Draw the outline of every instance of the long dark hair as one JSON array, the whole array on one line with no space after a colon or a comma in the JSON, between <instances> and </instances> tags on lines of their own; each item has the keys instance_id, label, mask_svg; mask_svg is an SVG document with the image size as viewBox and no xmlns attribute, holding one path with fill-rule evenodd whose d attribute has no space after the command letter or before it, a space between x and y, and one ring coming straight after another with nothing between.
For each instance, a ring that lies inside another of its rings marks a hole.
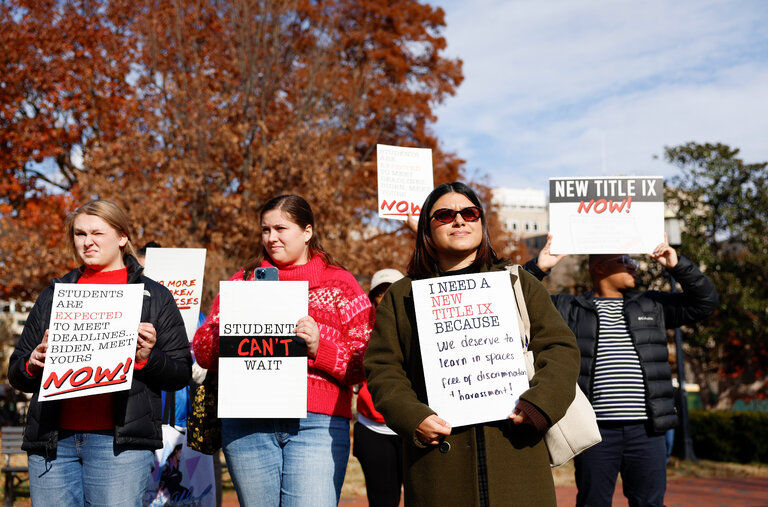
<instances>
[{"instance_id":1,"label":"long dark hair","mask_svg":"<svg viewBox=\"0 0 768 507\"><path fill-rule=\"evenodd\" d=\"M437 200L444 195L450 193L456 193L464 195L476 206L483 210L483 206L474 191L462 182L443 183L432 191L426 199L422 208L418 223L415 248L407 269L409 276L414 279L427 278L438 276L440 272L437 261L438 255L432 239L429 214ZM499 260L492 247L484 210L481 217L482 239L472 266L490 266Z\"/></svg>"},{"instance_id":2,"label":"long dark hair","mask_svg":"<svg viewBox=\"0 0 768 507\"><path fill-rule=\"evenodd\" d=\"M311 225L313 234L308 244L309 254L310 259L316 255L320 255L323 259L326 265L338 265L331 255L324 250L321 244L318 232L315 226L314 215L310 206L305 199L297 195L286 194L277 196L269 200L260 211L259 218L261 220L265 213L272 210L279 210L287 215L289 219L303 229ZM247 277L249 272L261 265L262 261L269 257L262 243L259 252L245 263L244 268L244 277Z\"/></svg>"}]
</instances>

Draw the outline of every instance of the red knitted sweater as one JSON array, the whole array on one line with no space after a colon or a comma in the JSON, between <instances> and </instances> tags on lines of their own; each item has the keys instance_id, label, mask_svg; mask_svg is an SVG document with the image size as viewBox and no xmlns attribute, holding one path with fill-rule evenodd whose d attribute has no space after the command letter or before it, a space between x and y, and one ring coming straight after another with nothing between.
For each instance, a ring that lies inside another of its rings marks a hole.
<instances>
[{"instance_id":1,"label":"red knitted sweater","mask_svg":"<svg viewBox=\"0 0 768 507\"><path fill-rule=\"evenodd\" d=\"M362 361L372 327L374 315L369 299L351 274L339 267L326 265L322 257L316 255L306 264L281 267L279 273L280 280L300 280L309 282L309 315L317 322L320 333L320 339L316 358L308 358L307 399L307 410L310 412L351 418L351 386L365 380ZM216 369L219 352L219 299L217 295L205 322L196 332L193 342L194 353L197 361L202 367ZM243 280L242 270L236 273L230 280ZM269 262L264 261L261 266L273 266ZM247 278L253 281L253 272Z\"/></svg>"}]
</instances>

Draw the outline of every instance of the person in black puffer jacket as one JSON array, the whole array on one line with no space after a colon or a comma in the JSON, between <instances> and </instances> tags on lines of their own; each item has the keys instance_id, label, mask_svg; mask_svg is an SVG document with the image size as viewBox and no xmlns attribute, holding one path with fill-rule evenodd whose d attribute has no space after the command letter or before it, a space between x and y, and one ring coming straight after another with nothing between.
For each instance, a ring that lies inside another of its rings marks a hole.
<instances>
[{"instance_id":1,"label":"person in black puffer jacket","mask_svg":"<svg viewBox=\"0 0 768 507\"><path fill-rule=\"evenodd\" d=\"M688 259L679 256L665 240L649 256L668 270L681 285L683 292L633 291L638 262L625 254L589 255L589 268L594 290L583 295L560 294L552 296L554 304L576 336L581 354L579 385L593 405L603 441L576 457L577 506L611 506L617 475L621 472L624 493L631 505L662 506L666 482L666 454L665 431L676 426L677 416L668 357L666 329L692 324L712 314L718 305L718 295L711 281ZM536 260L529 261L523 268L542 280L564 256L550 254L551 236Z\"/></svg>"},{"instance_id":2,"label":"person in black puffer jacket","mask_svg":"<svg viewBox=\"0 0 768 507\"><path fill-rule=\"evenodd\" d=\"M162 409L160 392L177 390L187 384L191 376L191 358L184 323L173 297L167 288L141 274L143 269L134 256L127 216L117 205L108 201L91 201L67 216L67 237L74 257L82 266L58 279L54 279L36 301L9 364L9 381L16 389L33 394L27 418L23 446L29 456L30 492L33 505L140 505L153 459L153 450L162 447ZM48 328L51 316L55 283L88 284L144 284L144 293L131 389L110 393L41 402L38 398L47 349Z\"/></svg>"}]
</instances>

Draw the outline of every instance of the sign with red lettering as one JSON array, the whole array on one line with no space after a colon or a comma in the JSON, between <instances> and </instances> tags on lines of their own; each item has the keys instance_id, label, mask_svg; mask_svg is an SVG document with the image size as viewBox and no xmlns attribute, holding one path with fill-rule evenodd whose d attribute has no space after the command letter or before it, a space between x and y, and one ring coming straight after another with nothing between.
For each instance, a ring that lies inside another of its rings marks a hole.
<instances>
[{"instance_id":1,"label":"sign with red lettering","mask_svg":"<svg viewBox=\"0 0 768 507\"><path fill-rule=\"evenodd\" d=\"M420 215L421 208L426 198L433 188L433 173L431 149L419 148L409 148L377 144L378 215L383 218L406 220L409 212L414 215Z\"/></svg>"},{"instance_id":2,"label":"sign with red lettering","mask_svg":"<svg viewBox=\"0 0 768 507\"><path fill-rule=\"evenodd\" d=\"M590 177L586 178L550 178L550 231L552 235L551 254L646 254L652 252L656 246L664 241L664 190L662 177Z\"/></svg>"},{"instance_id":3,"label":"sign with red lettering","mask_svg":"<svg viewBox=\"0 0 768 507\"><path fill-rule=\"evenodd\" d=\"M506 419L512 412L520 396L529 387L524 360L515 300L509 272L495 272L450 276L413 281L412 286L417 325L429 406L454 427Z\"/></svg>"},{"instance_id":4,"label":"sign with red lettering","mask_svg":"<svg viewBox=\"0 0 768 507\"><path fill-rule=\"evenodd\" d=\"M125 390L131 387L144 288L143 284L116 285L112 284L65 284L55 283L46 356L39 399L41 401L65 399Z\"/></svg>"},{"instance_id":5,"label":"sign with red lettering","mask_svg":"<svg viewBox=\"0 0 768 507\"><path fill-rule=\"evenodd\" d=\"M308 314L308 281L221 281L220 286L218 417L226 418L306 418L307 400L307 348L305 342L293 333L297 322Z\"/></svg>"},{"instance_id":6,"label":"sign with red lettering","mask_svg":"<svg viewBox=\"0 0 768 507\"><path fill-rule=\"evenodd\" d=\"M191 341L197 328L201 305L206 254L206 250L201 248L147 248L144 274L150 278L167 287L174 297L184 321L188 339Z\"/></svg>"}]
</instances>

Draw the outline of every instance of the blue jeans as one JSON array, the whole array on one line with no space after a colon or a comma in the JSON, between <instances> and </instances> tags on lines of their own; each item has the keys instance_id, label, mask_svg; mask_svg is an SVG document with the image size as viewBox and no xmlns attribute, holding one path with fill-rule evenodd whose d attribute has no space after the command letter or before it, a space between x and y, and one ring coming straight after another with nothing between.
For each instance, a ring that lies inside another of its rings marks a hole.
<instances>
[{"instance_id":1,"label":"blue jeans","mask_svg":"<svg viewBox=\"0 0 768 507\"><path fill-rule=\"evenodd\" d=\"M628 501L630 507L662 507L666 486L666 446L664 434L654 434L649 431L646 423L599 423L602 441L574 458L576 483L578 489L576 505L580 507L611 507L618 473L621 473L624 494Z\"/></svg>"},{"instance_id":2,"label":"blue jeans","mask_svg":"<svg viewBox=\"0 0 768 507\"><path fill-rule=\"evenodd\" d=\"M126 449L114 444L114 436L112 431L77 433L61 432L57 448L47 459L44 455L29 453L28 461L31 503L35 506L73 506L77 505L108 506L141 506L142 497L153 465L153 451Z\"/></svg>"},{"instance_id":3,"label":"blue jeans","mask_svg":"<svg viewBox=\"0 0 768 507\"><path fill-rule=\"evenodd\" d=\"M338 504L350 450L349 422L346 418L313 413L308 413L306 419L222 419L222 437L223 449L240 504L244 506L275 507L334 506Z\"/></svg>"}]
</instances>

